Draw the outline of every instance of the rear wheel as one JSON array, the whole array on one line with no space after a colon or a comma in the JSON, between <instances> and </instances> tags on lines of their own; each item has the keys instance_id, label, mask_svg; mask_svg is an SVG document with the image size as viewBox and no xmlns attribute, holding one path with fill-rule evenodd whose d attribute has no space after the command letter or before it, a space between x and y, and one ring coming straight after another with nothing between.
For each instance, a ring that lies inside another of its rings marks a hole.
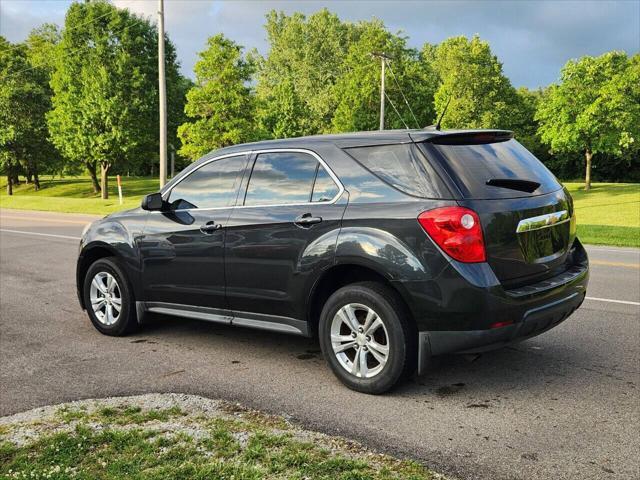
<instances>
[{"instance_id":1,"label":"rear wheel","mask_svg":"<svg viewBox=\"0 0 640 480\"><path fill-rule=\"evenodd\" d=\"M117 260L110 258L103 258L93 263L89 268L85 276L83 292L85 306L93 326L105 335L122 336L132 331L138 326L135 309L135 301L125 275Z\"/></svg>"},{"instance_id":2,"label":"rear wheel","mask_svg":"<svg viewBox=\"0 0 640 480\"><path fill-rule=\"evenodd\" d=\"M404 306L395 292L383 285L373 282L363 282L344 287L335 292L326 302L321 315L319 329L320 342L323 353L335 375L348 387L361 392L375 394L385 392L394 386L411 366L413 349Z\"/></svg>"}]
</instances>

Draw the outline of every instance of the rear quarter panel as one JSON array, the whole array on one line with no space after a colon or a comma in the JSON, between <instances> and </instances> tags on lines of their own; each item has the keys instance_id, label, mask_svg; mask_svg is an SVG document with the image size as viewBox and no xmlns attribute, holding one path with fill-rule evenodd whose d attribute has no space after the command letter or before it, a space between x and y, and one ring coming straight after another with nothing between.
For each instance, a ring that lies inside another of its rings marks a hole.
<instances>
[{"instance_id":1,"label":"rear quarter panel","mask_svg":"<svg viewBox=\"0 0 640 480\"><path fill-rule=\"evenodd\" d=\"M442 286L446 276L451 274L451 267L448 259L443 256L419 224L417 218L420 213L438 207L456 205L455 200L427 199L416 198L405 194L388 185L339 149L340 160L335 170L349 193L349 203L346 209L336 247L336 264L364 266L376 272L390 281L403 297L420 329L424 329L430 322L431 312L437 310L436 306L441 304L443 295Z\"/></svg>"}]
</instances>

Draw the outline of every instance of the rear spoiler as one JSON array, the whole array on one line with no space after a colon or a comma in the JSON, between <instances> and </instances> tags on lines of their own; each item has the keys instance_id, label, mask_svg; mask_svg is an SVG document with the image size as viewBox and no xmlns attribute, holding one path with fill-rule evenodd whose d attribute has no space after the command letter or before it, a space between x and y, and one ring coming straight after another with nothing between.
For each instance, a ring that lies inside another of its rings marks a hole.
<instances>
[{"instance_id":1,"label":"rear spoiler","mask_svg":"<svg viewBox=\"0 0 640 480\"><path fill-rule=\"evenodd\" d=\"M474 145L481 144L496 143L511 140L514 136L514 132L506 130L492 130L442 131L438 131L434 129L426 129L422 132L411 132L410 135L414 142L423 142L441 145Z\"/></svg>"}]
</instances>

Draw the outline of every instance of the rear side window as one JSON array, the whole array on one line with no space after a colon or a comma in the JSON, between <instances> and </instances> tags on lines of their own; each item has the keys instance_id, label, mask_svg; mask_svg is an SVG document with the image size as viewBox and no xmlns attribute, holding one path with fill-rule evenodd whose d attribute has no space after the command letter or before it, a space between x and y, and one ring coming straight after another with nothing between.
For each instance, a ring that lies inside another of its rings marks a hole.
<instances>
[{"instance_id":1,"label":"rear side window","mask_svg":"<svg viewBox=\"0 0 640 480\"><path fill-rule=\"evenodd\" d=\"M405 144L387 145L351 148L344 150L363 166L385 182L400 191L413 196L425 198L445 198L449 196L446 188L439 177L418 149L413 143Z\"/></svg>"},{"instance_id":2,"label":"rear side window","mask_svg":"<svg viewBox=\"0 0 640 480\"><path fill-rule=\"evenodd\" d=\"M426 148L432 148L439 153L443 162L443 167L448 170L465 197L481 199L502 198L510 198L539 195L552 192L562 187L551 172L532 154L514 139L502 142L469 145L459 144L424 144ZM532 192L524 192L520 190L509 188L509 180L513 185L517 185L516 181L534 182L541 185Z\"/></svg>"},{"instance_id":3,"label":"rear side window","mask_svg":"<svg viewBox=\"0 0 640 480\"><path fill-rule=\"evenodd\" d=\"M250 206L300 204L311 202L329 202L339 193L339 188L320 163L314 156L301 152L274 152L258 154L251 175L247 189L244 205Z\"/></svg>"}]
</instances>

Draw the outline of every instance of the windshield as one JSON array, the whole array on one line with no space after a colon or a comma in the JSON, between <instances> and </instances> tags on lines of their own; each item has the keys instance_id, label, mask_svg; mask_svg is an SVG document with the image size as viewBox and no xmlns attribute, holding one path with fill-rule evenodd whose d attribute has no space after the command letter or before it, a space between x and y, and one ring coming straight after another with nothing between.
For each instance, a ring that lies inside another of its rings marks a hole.
<instances>
[{"instance_id":1,"label":"windshield","mask_svg":"<svg viewBox=\"0 0 640 480\"><path fill-rule=\"evenodd\" d=\"M558 190L561 186L553 174L532 154L516 140L511 140L493 143L468 145L460 144L421 144L429 157L433 152L456 183L465 198L485 199L498 198L508 198L546 194ZM533 190L529 192L515 187L524 184L534 185Z\"/></svg>"}]
</instances>

